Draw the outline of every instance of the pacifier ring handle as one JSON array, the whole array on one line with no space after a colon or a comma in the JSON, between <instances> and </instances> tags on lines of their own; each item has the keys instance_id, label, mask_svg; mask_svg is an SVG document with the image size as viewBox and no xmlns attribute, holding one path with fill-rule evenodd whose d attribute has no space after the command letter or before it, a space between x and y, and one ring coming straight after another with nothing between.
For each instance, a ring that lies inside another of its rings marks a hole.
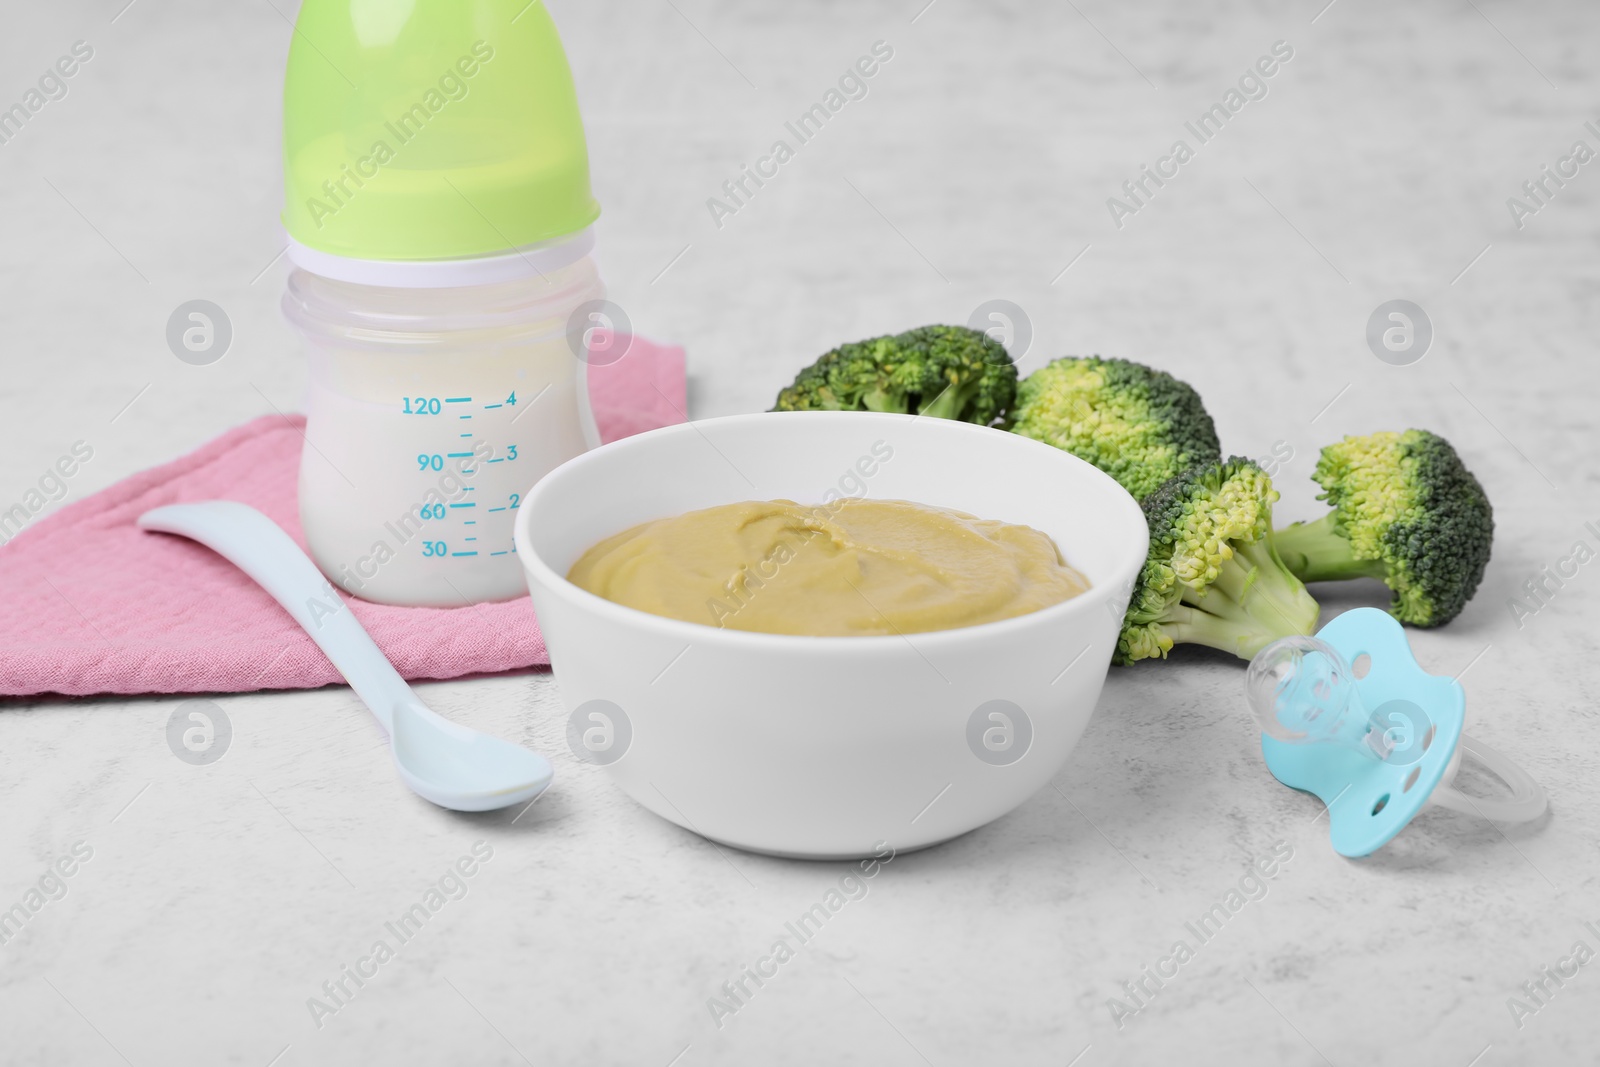
<instances>
[{"instance_id":1,"label":"pacifier ring handle","mask_svg":"<svg viewBox=\"0 0 1600 1067\"><path fill-rule=\"evenodd\" d=\"M1526 771L1506 756L1476 738L1462 734L1459 751L1463 759L1471 759L1510 788L1510 797L1484 797L1470 796L1455 787L1452 781L1440 782L1429 799L1432 804L1469 814L1475 814L1495 822L1512 823L1530 822L1540 817L1548 808L1548 799L1541 785Z\"/></svg>"}]
</instances>

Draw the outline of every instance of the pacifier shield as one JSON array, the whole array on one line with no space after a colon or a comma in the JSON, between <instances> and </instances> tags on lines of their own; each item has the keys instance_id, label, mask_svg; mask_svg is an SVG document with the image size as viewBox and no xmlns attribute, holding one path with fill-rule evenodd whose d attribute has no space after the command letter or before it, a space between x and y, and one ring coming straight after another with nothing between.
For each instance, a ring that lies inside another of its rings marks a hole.
<instances>
[{"instance_id":1,"label":"pacifier shield","mask_svg":"<svg viewBox=\"0 0 1600 1067\"><path fill-rule=\"evenodd\" d=\"M1295 744L1262 734L1262 750L1268 769L1285 785L1317 795L1328 806L1331 844L1342 856L1365 857L1389 841L1423 808L1445 774L1461 740L1465 713L1465 692L1455 679L1428 674L1416 662L1401 624L1384 610L1359 607L1338 616L1315 635L1351 665L1364 658L1370 663L1363 676L1349 678L1361 708L1372 709L1370 729L1384 731L1373 747L1386 752L1382 758L1364 753L1346 740L1307 740Z\"/></svg>"}]
</instances>

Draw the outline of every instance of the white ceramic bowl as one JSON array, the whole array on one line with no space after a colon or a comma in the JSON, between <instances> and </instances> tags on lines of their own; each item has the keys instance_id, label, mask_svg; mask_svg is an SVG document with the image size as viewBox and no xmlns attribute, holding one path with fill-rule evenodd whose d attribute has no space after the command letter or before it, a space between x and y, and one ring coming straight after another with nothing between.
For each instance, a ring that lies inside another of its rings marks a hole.
<instances>
[{"instance_id":1,"label":"white ceramic bowl","mask_svg":"<svg viewBox=\"0 0 1600 1067\"><path fill-rule=\"evenodd\" d=\"M569 719L569 738L636 801L669 821L738 848L796 857L840 858L933 845L978 827L1017 807L1061 769L1097 703L1131 584L1146 555L1147 531L1137 503L1105 473L1063 451L1007 432L942 419L859 413L759 413L704 420L644 433L588 452L547 474L528 494L516 515L515 540ZM780 498L822 503L838 494L916 501L1042 529L1093 588L1074 599L1025 616L956 630L878 637L806 637L740 632L675 620L616 605L571 584L564 576L579 556L600 539L644 521L731 502Z\"/></svg>"}]
</instances>

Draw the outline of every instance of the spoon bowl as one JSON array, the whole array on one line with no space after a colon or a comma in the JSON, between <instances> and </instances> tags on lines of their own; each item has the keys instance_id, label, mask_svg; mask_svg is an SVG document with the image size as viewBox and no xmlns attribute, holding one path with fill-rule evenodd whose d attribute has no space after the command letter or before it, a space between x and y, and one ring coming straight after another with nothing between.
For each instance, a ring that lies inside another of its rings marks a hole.
<instances>
[{"instance_id":1,"label":"spoon bowl","mask_svg":"<svg viewBox=\"0 0 1600 1067\"><path fill-rule=\"evenodd\" d=\"M460 811L488 811L530 801L541 793L552 780L552 767L544 757L525 748L444 719L418 700L401 700L392 710L391 748L396 769L412 791L438 805Z\"/></svg>"}]
</instances>

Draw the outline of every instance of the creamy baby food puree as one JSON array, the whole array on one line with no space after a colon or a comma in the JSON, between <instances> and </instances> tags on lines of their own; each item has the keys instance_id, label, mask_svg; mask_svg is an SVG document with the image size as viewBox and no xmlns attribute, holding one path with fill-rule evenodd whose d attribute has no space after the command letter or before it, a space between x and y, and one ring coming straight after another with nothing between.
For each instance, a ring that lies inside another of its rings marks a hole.
<instances>
[{"instance_id":1,"label":"creamy baby food puree","mask_svg":"<svg viewBox=\"0 0 1600 1067\"><path fill-rule=\"evenodd\" d=\"M844 500L825 505L802 505L784 499L723 505L642 524L597 543L578 560L567 577L577 585L611 601L661 616L721 627L780 634L865 636L945 630L1023 615L1074 597L1089 588L1087 580L1065 563L1050 537L1035 529L906 501Z\"/></svg>"}]
</instances>

